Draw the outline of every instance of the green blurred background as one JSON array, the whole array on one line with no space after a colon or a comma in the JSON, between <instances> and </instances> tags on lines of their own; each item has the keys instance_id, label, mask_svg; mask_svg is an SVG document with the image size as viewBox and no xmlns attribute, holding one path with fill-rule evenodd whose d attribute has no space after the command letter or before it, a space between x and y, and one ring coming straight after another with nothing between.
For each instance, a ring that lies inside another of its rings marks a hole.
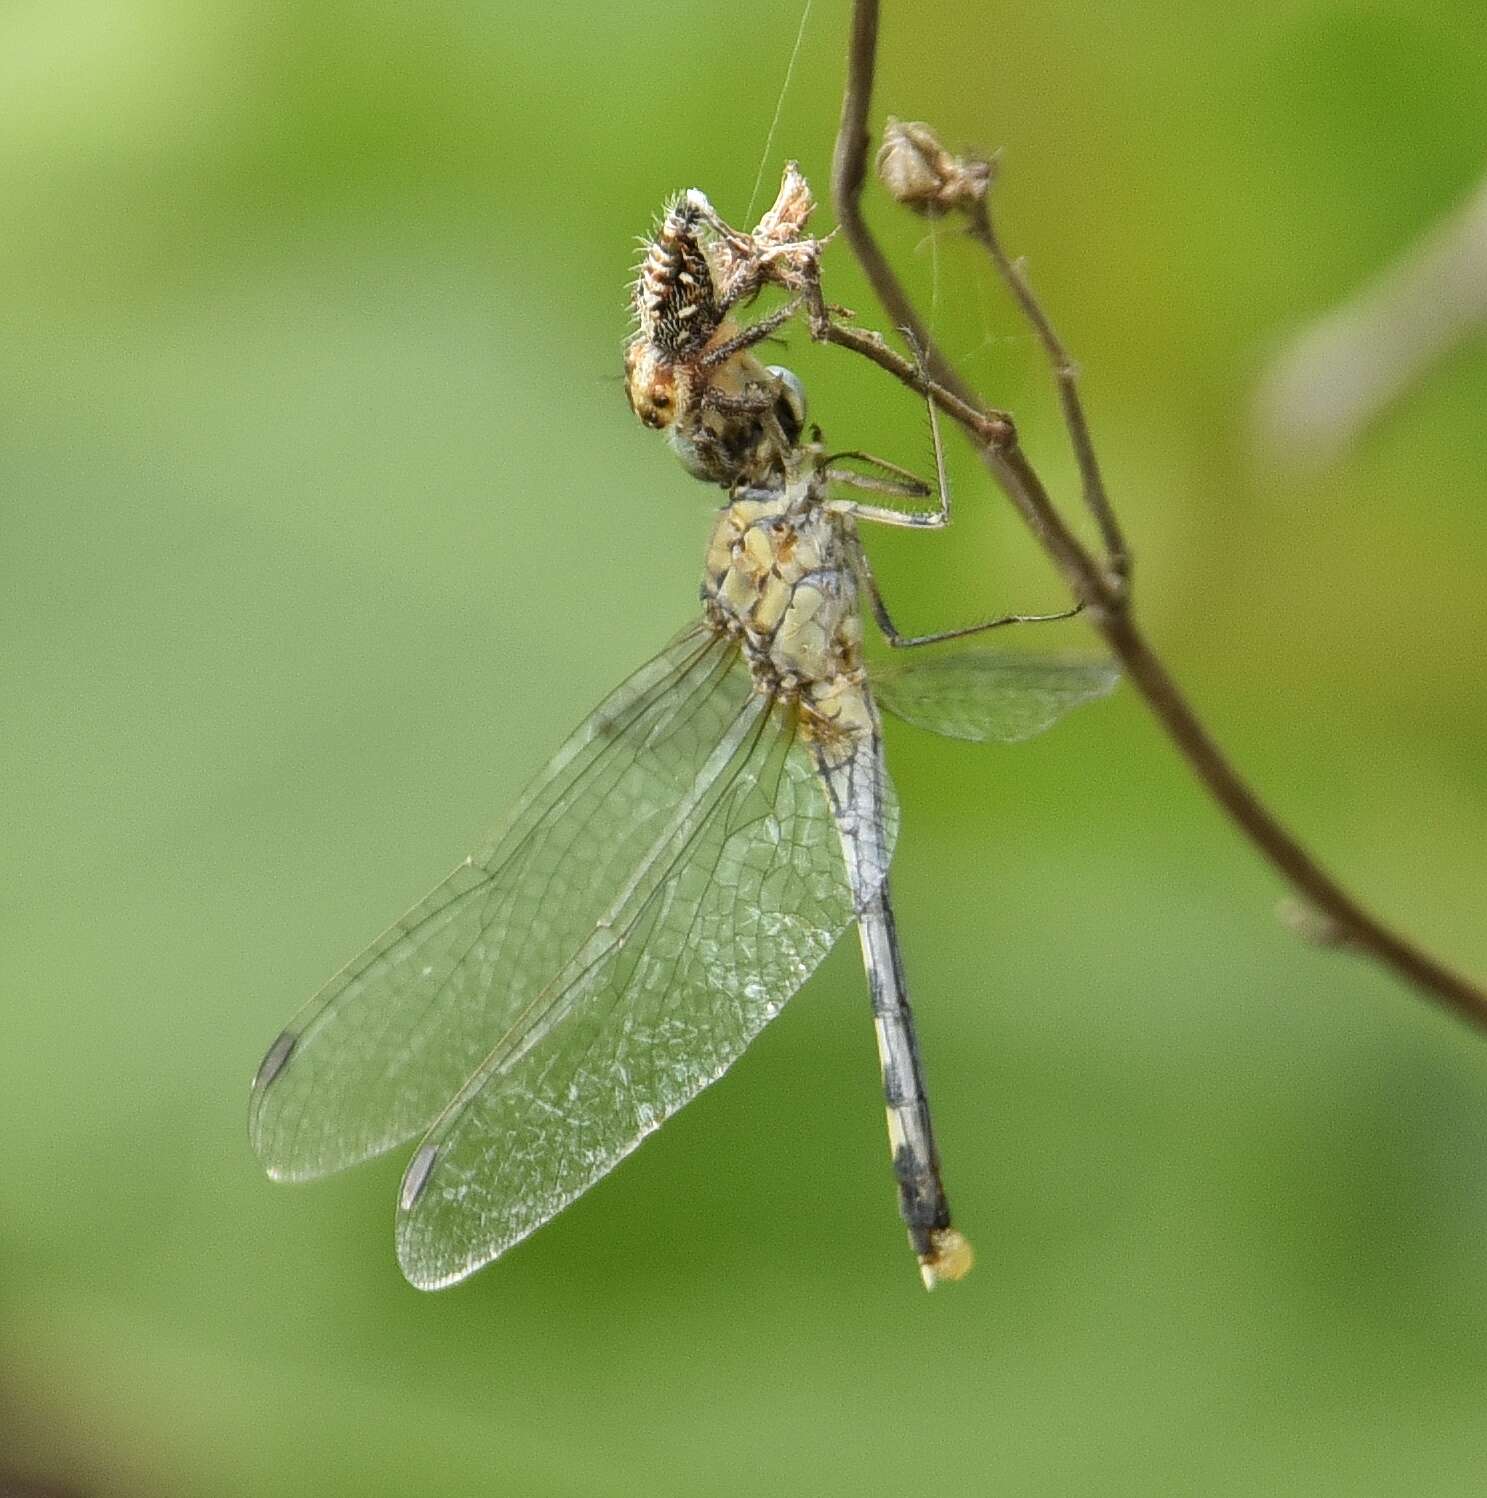
<instances>
[{"instance_id":1,"label":"green blurred background","mask_svg":"<svg viewBox=\"0 0 1487 1498\"><path fill-rule=\"evenodd\" d=\"M463 1287L428 1297L402 1283L391 1250L397 1157L307 1190L271 1186L245 1143L246 1083L266 1044L305 996L465 853L586 709L691 615L710 499L627 414L617 377L634 243L667 193L694 183L743 220L802 3L521 6L478 0L11 0L0 13L0 531L5 819L0 937L0 1468L96 1494L1477 1494L1487 1489L1487 1044L1363 963L1303 945L1273 918L1280 887L1202 797L1129 691L1020 748L974 748L889 729L904 811L897 894L952 1193L980 1264L965 1284L925 1297L895 1219L862 974L847 943L733 1073L545 1232ZM878 112L934 119L950 141L1006 147L999 214L1080 360L1110 482L1136 544L1148 628L1247 773L1361 896L1468 971L1484 974L1487 352L1458 350L1329 471L1258 461L1248 416L1255 380L1278 341L1403 252L1483 171L1487 14L1479 4L1265 0L1250 4L888 4ZM1060 604L1057 580L960 449L957 524L948 536L873 535L873 557L907 628ZM971 377L1020 417L1029 448L1064 495L1072 477L1037 351L962 245L873 201L874 216ZM793 335L789 352L831 437L924 467L924 415L887 381ZM816 0L758 197L792 154L823 191L839 94L844 0ZM842 246L827 259L831 294L874 317ZM1077 621L1018 644L1090 646Z\"/></svg>"}]
</instances>

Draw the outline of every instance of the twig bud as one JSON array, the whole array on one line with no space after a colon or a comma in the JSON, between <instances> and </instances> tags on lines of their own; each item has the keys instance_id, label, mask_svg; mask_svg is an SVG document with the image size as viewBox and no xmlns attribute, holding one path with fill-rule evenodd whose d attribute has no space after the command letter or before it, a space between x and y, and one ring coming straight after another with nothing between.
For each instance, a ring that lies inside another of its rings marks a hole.
<instances>
[{"instance_id":1,"label":"twig bud","mask_svg":"<svg viewBox=\"0 0 1487 1498\"><path fill-rule=\"evenodd\" d=\"M1335 920L1299 896L1289 895L1278 901L1275 914L1282 925L1304 940L1321 947L1343 947L1351 944L1351 937Z\"/></svg>"},{"instance_id":2,"label":"twig bud","mask_svg":"<svg viewBox=\"0 0 1487 1498\"><path fill-rule=\"evenodd\" d=\"M765 213L752 234L756 241L767 244L785 244L801 240L805 225L815 205L812 193L796 162L788 161L785 166L779 191L775 203Z\"/></svg>"},{"instance_id":3,"label":"twig bud","mask_svg":"<svg viewBox=\"0 0 1487 1498\"><path fill-rule=\"evenodd\" d=\"M902 122L890 116L885 123L882 143L876 158L876 173L892 197L914 211L933 218L985 198L992 176L991 164L982 159L957 157L948 152L930 126L922 122Z\"/></svg>"}]
</instances>

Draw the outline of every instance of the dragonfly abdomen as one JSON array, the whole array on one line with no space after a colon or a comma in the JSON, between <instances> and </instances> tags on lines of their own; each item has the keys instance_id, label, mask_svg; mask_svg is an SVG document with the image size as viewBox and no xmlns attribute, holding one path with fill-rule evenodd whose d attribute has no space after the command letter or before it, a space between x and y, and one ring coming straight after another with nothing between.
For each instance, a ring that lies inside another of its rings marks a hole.
<instances>
[{"instance_id":1,"label":"dragonfly abdomen","mask_svg":"<svg viewBox=\"0 0 1487 1498\"><path fill-rule=\"evenodd\" d=\"M899 1192L900 1210L926 1286L932 1288L940 1279L958 1280L971 1268L973 1257L969 1242L953 1226L941 1175L922 1069L885 873L877 892L858 913L858 928L868 980L881 1067L891 1155Z\"/></svg>"}]
</instances>

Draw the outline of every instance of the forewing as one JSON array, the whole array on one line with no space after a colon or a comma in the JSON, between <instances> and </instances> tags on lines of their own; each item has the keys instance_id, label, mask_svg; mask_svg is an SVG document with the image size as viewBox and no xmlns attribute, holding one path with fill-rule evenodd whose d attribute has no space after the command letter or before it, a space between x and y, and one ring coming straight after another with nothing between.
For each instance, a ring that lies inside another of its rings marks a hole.
<instances>
[{"instance_id":1,"label":"forewing","mask_svg":"<svg viewBox=\"0 0 1487 1498\"><path fill-rule=\"evenodd\" d=\"M318 993L271 1048L254 1082L250 1114L251 1139L269 1173L279 1179L312 1179L372 1156L425 1131L538 993L586 942L647 853L670 833L719 741L740 719L763 710L735 646L698 627L685 633L614 692L568 740L527 792L504 828Z\"/></svg>"},{"instance_id":2,"label":"forewing","mask_svg":"<svg viewBox=\"0 0 1487 1498\"><path fill-rule=\"evenodd\" d=\"M872 675L874 695L881 707L900 719L939 735L973 741L1017 742L1042 732L1077 705L1108 695L1119 681L1119 670L1110 662L1021 655L989 650L971 650L897 662Z\"/></svg>"},{"instance_id":3,"label":"forewing","mask_svg":"<svg viewBox=\"0 0 1487 1498\"><path fill-rule=\"evenodd\" d=\"M433 1289L464 1277L536 1229L621 1160L669 1116L726 1069L813 970L854 914L834 821L811 758L797 742L792 713L759 699L758 711L737 718L696 778L694 804L640 866L589 944L529 1004L415 1154L403 1181L397 1233L401 1266L413 1284Z\"/></svg>"}]
</instances>

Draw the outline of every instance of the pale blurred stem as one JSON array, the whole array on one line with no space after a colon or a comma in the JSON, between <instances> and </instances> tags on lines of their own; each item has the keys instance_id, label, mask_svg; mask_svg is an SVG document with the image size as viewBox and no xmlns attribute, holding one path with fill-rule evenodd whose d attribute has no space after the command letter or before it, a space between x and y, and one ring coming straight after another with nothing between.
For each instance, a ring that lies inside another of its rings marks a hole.
<instances>
[{"instance_id":1,"label":"pale blurred stem","mask_svg":"<svg viewBox=\"0 0 1487 1498\"><path fill-rule=\"evenodd\" d=\"M985 214L971 213L971 235L988 251L1052 361L1087 501L1101 530L1108 556L1098 560L1067 525L1019 444L1011 420L988 407L937 346L867 226L860 207L869 147L867 123L876 64L878 0L854 0L844 101L833 166L833 196L840 227L891 321L914 341L933 384L927 391L968 432L989 472L1031 528L1169 738L1228 817L1305 903L1321 916L1338 942L1371 958L1464 1019L1487 1030L1487 993L1372 916L1349 895L1263 804L1230 764L1136 624L1127 585L1128 553L1105 491L1074 380L1074 368L1018 267L1006 258ZM899 360L898 378L925 390L913 366ZM825 337L851 348L865 336Z\"/></svg>"},{"instance_id":2,"label":"pale blurred stem","mask_svg":"<svg viewBox=\"0 0 1487 1498\"><path fill-rule=\"evenodd\" d=\"M1336 460L1452 350L1487 325L1487 180L1482 180L1465 200L1402 252L1367 285L1299 331L1262 374L1256 394L1262 432L1275 458L1314 466Z\"/></svg>"}]
</instances>

